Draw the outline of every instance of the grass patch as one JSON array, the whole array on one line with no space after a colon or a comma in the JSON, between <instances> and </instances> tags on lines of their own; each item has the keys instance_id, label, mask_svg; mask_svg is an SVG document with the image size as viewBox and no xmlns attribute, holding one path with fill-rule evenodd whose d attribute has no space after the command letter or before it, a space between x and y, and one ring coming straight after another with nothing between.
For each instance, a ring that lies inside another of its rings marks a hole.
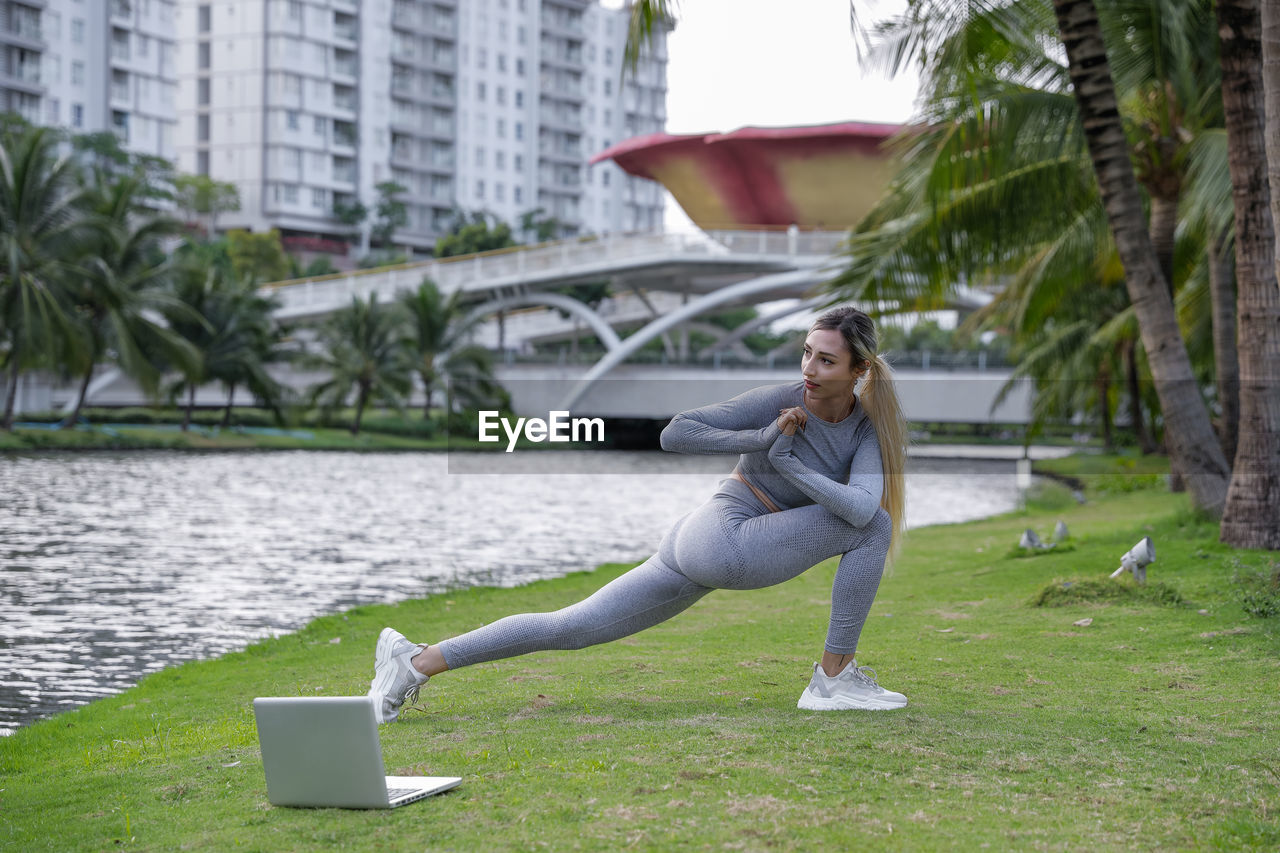
<instances>
[{"instance_id":1,"label":"grass patch","mask_svg":"<svg viewBox=\"0 0 1280 853\"><path fill-rule=\"evenodd\" d=\"M1213 528L1183 511L1187 496L1145 491L1110 495L1049 514L1023 510L988 520L912 531L902 561L884 581L862 638L859 659L912 701L903 711L861 714L807 714L794 708L825 634L834 560L774 589L712 593L676 619L622 641L577 652L548 652L466 668L435 678L422 693L422 708L381 732L388 773L462 775L464 785L448 794L390 812L276 809L268 805L250 703L259 695L355 695L366 691L377 630L391 623L419 641L437 641L516 611L553 609L582 598L627 568L615 565L514 589L471 589L321 618L299 631L229 655L160 671L132 689L0 738L0 844L13 850L311 849L781 849L866 846L872 849L1275 849L1280 785L1274 745L1280 741L1280 621L1247 616L1232 581L1234 561L1257 568L1265 555L1225 547ZM1027 607L1055 579L1100 574L1141 535L1150 535L1160 552L1150 584L1167 584L1196 606L1157 607L1144 600L1090 599ZM1074 552L1055 550L1036 560L1006 560L1005 549L1027 525L1048 531L1059 517L1070 525Z\"/></svg>"},{"instance_id":2,"label":"grass patch","mask_svg":"<svg viewBox=\"0 0 1280 853\"><path fill-rule=\"evenodd\" d=\"M1157 582L1141 585L1126 581L1103 579L1054 580L1042 587L1032 600L1032 607L1059 607L1069 605L1091 603L1145 603L1166 606L1176 606L1184 603L1184 599L1178 591L1167 583Z\"/></svg>"},{"instance_id":3,"label":"grass patch","mask_svg":"<svg viewBox=\"0 0 1280 853\"><path fill-rule=\"evenodd\" d=\"M1245 612L1259 618L1271 618L1280 617L1280 561L1265 560L1262 568L1253 568L1246 565L1237 559L1233 579L1239 589L1240 603Z\"/></svg>"}]
</instances>

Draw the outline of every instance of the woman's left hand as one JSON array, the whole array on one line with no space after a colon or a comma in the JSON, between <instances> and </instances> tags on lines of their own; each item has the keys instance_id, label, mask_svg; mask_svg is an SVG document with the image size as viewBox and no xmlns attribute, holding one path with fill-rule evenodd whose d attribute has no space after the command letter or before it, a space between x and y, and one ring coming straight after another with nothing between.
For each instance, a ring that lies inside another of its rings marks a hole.
<instances>
[{"instance_id":1,"label":"woman's left hand","mask_svg":"<svg viewBox=\"0 0 1280 853\"><path fill-rule=\"evenodd\" d=\"M807 414L802 406L780 409L780 415L777 422L782 434L789 436L794 435L797 428L803 430L807 422Z\"/></svg>"}]
</instances>

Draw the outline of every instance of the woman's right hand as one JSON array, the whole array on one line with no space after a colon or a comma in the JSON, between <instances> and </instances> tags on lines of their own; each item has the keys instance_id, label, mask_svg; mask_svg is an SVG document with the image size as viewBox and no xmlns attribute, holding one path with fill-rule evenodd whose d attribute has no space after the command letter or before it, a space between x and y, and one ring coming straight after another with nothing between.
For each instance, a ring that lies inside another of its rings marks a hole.
<instances>
[{"instance_id":1,"label":"woman's right hand","mask_svg":"<svg viewBox=\"0 0 1280 853\"><path fill-rule=\"evenodd\" d=\"M780 409L780 415L777 422L779 428L784 435L791 436L795 434L797 428L803 430L807 421L807 414L802 406Z\"/></svg>"}]
</instances>

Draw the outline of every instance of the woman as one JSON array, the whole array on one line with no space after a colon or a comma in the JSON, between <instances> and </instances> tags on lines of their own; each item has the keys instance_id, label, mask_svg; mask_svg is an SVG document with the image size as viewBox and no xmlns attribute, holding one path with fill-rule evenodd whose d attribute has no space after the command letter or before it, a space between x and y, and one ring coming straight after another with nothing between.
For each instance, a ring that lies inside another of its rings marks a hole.
<instances>
[{"instance_id":1,"label":"woman","mask_svg":"<svg viewBox=\"0 0 1280 853\"><path fill-rule=\"evenodd\" d=\"M833 586L830 621L824 651L797 706L807 710L888 709L906 706L906 696L881 688L853 656L889 554L899 549L903 531L906 428L889 367L878 355L875 325L865 313L846 306L824 313L813 325L803 346L802 382L758 388L726 402L678 414L662 432L662 448L675 452L741 454L737 467L707 504L682 518L662 541L657 554L578 603L555 612L513 615L435 645L416 645L389 627L379 637L370 694L379 723L394 721L404 700L413 701L427 678L450 669L542 650L576 649L629 635L673 617L713 589L753 589L780 583L831 557L841 555ZM866 376L861 399L853 389Z\"/></svg>"}]
</instances>

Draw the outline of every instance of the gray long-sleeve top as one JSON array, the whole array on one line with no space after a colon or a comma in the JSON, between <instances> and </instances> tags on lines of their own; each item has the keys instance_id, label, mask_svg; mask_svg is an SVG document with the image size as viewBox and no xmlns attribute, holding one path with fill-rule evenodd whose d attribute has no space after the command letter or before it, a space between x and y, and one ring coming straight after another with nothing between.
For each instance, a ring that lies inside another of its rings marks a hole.
<instances>
[{"instance_id":1,"label":"gray long-sleeve top","mask_svg":"<svg viewBox=\"0 0 1280 853\"><path fill-rule=\"evenodd\" d=\"M805 429L790 436L783 435L776 424L781 409L803 405L804 382L756 388L730 400L677 414L660 435L664 450L694 454L741 454L738 466L740 473L782 509L817 503L859 528L868 524L879 508L883 490L883 468L877 434L859 399L850 415L836 423L826 422L810 412Z\"/></svg>"}]
</instances>

